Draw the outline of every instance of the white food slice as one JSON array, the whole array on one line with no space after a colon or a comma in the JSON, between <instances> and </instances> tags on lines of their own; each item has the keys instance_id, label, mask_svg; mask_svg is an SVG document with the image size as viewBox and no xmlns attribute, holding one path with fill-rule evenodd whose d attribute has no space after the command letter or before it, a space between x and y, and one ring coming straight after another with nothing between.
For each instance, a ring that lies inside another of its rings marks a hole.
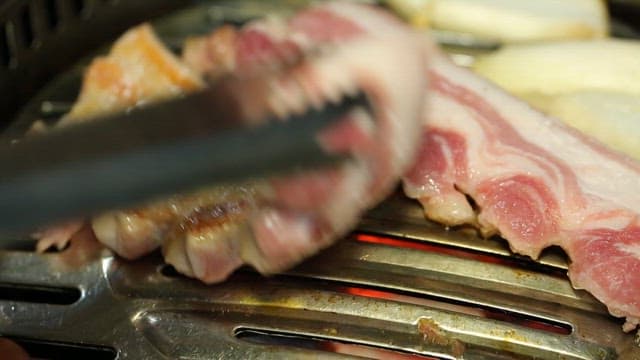
<instances>
[{"instance_id":1,"label":"white food slice","mask_svg":"<svg viewBox=\"0 0 640 360\"><path fill-rule=\"evenodd\" d=\"M617 92L587 91L580 91L564 95L545 97L525 98L547 113L607 144L614 149L625 153L640 160L640 96Z\"/></svg>"},{"instance_id":2,"label":"white food slice","mask_svg":"<svg viewBox=\"0 0 640 360\"><path fill-rule=\"evenodd\" d=\"M477 57L473 65L473 70L514 94L523 98L536 107L607 144L612 148L636 158L640 160L640 42L625 40L606 40L560 42L540 44L506 46L494 53Z\"/></svg>"},{"instance_id":3,"label":"white food slice","mask_svg":"<svg viewBox=\"0 0 640 360\"><path fill-rule=\"evenodd\" d=\"M509 45L493 53L477 57L473 65L475 71L511 92L517 94L538 93L548 95L564 94L584 90L613 91L640 95L640 42L628 40L609 39L605 40L560 42L524 45Z\"/></svg>"},{"instance_id":4,"label":"white food slice","mask_svg":"<svg viewBox=\"0 0 640 360\"><path fill-rule=\"evenodd\" d=\"M607 33L607 14L602 1L598 0L547 0L525 1L499 0L436 0L433 16L433 27L442 29L472 33L478 35L495 38L505 42L559 39L604 37Z\"/></svg>"},{"instance_id":5,"label":"white food slice","mask_svg":"<svg viewBox=\"0 0 640 360\"><path fill-rule=\"evenodd\" d=\"M388 0L389 5L415 25L422 26L429 24L436 29L467 33L480 37L489 38L505 42L515 42L543 40L602 38L608 34L608 16L604 2L600 0L547 0L525 1L501 0Z\"/></svg>"}]
</instances>

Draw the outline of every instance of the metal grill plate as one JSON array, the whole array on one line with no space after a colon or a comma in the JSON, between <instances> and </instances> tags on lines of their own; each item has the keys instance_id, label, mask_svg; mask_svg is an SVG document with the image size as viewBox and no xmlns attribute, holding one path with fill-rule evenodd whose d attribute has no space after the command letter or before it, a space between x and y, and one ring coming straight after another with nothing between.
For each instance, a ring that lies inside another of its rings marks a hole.
<instances>
[{"instance_id":1,"label":"metal grill plate","mask_svg":"<svg viewBox=\"0 0 640 360\"><path fill-rule=\"evenodd\" d=\"M349 238L284 275L265 279L249 271L241 271L225 284L210 286L172 274L155 255L133 262L116 259L95 245L72 247L69 253L38 254L14 251L0 253L0 283L61 288L78 288L81 299L69 305L0 300L0 333L22 338L41 339L60 343L87 344L115 349L120 359L167 358L282 358L351 357L325 351L278 344L257 344L241 337L243 332L275 334L352 344L444 359L534 358L539 359L639 359L640 352L631 335L622 333L619 322L607 315L605 308L587 294L573 289L565 277L517 266L474 259L444 250L420 248L421 242L354 234ZM79 268L68 262L81 258L88 262ZM446 238L420 240L442 243ZM456 233L444 233L455 241Z\"/></svg>"}]
</instances>

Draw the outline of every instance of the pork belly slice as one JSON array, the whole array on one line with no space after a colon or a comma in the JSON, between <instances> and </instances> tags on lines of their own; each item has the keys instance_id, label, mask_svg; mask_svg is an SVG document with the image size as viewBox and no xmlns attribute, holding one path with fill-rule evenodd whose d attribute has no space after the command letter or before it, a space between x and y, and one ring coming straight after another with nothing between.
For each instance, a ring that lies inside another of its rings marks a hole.
<instances>
[{"instance_id":1,"label":"pork belly slice","mask_svg":"<svg viewBox=\"0 0 640 360\"><path fill-rule=\"evenodd\" d=\"M193 219L180 225L177 235L172 233L163 248L166 260L183 273L210 282L221 281L237 266L246 263L266 274L281 271L324 248L352 229L361 214L387 195L410 163L417 148L426 82L424 77L426 52L423 40L399 21L378 8L345 2L328 2L308 8L288 19L274 17L250 23L239 29L224 27L207 37L193 39L186 43L183 60L210 81L229 73L241 76L260 74L263 70L293 65L284 76L262 82L248 88L245 107L249 116L259 120L264 112L274 113L283 118L292 113L301 113L311 107L317 108L360 90L364 91L373 104L373 117L365 111L357 111L318 135L327 151L351 154L354 160L336 168L306 172L263 182L251 202L244 199L229 206L217 204L203 212L194 213Z\"/></svg>"},{"instance_id":2,"label":"pork belly slice","mask_svg":"<svg viewBox=\"0 0 640 360\"><path fill-rule=\"evenodd\" d=\"M365 92L373 107L372 113L358 109L317 135L321 143L328 152L350 154L352 160L334 168L298 173L289 176L201 190L193 194L176 196L135 209L107 213L92 219L92 227L98 239L123 257L133 259L161 246L166 260L182 273L210 283L222 281L237 267L247 263L266 275L292 266L334 242L353 227L361 214L389 193L410 164L418 145L426 86L426 54L423 39L390 15L378 8L345 2L326 2L304 10L290 18L271 17L250 23L241 28L224 27L203 38L193 39L187 43L182 63L168 53L114 52L100 61L137 64L130 68L118 66L118 71L100 72L103 76L97 78L90 75L97 71L95 63L89 68L79 100L94 99L85 107L86 113L102 111L101 96L114 108L135 106L152 98L142 91L120 91L122 83L134 88L139 81L152 84L158 96L171 96L190 91L190 87L167 84L165 78L173 79L175 74L196 74L195 85L204 78L210 81L230 74L251 80L235 84L235 91L244 95L241 100L243 111L251 121L259 121L270 112L285 121L290 113L302 113L311 107L318 108L361 90ZM135 76L158 61L158 57L165 59L166 71L139 78ZM137 32L149 29L132 29L113 46L117 49Z\"/></svg>"},{"instance_id":3,"label":"pork belly slice","mask_svg":"<svg viewBox=\"0 0 640 360\"><path fill-rule=\"evenodd\" d=\"M405 194L422 202L427 217L449 225L471 224L478 227L484 235L499 234L506 238L513 251L536 258L544 248L553 245L561 246L571 259L569 277L576 288L586 289L606 305L613 316L626 317L625 331L637 327L640 313L640 163L613 151L555 120L540 113L465 69L457 67L443 57L433 59L429 72L430 88L421 148L417 161L403 179Z\"/></svg>"}]
</instances>

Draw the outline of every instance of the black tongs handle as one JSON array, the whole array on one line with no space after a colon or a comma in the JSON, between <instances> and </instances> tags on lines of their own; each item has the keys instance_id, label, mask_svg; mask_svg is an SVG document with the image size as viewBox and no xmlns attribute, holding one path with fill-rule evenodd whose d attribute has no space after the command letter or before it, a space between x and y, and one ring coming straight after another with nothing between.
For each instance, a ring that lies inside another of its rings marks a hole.
<instances>
[{"instance_id":1,"label":"black tongs handle","mask_svg":"<svg viewBox=\"0 0 640 360\"><path fill-rule=\"evenodd\" d=\"M312 109L303 115L291 116L287 120L267 119L264 126L246 126L232 96L227 97L214 89L104 119L52 131L44 135L28 137L16 144L0 148L0 233L21 231L77 216L87 216L100 211L133 205L166 195L218 183L225 183L272 175L283 172L332 164L345 158L328 154L319 146L317 134L333 121L342 117L356 106L369 107L364 95L347 98L339 104L328 104L320 111Z\"/></svg>"}]
</instances>

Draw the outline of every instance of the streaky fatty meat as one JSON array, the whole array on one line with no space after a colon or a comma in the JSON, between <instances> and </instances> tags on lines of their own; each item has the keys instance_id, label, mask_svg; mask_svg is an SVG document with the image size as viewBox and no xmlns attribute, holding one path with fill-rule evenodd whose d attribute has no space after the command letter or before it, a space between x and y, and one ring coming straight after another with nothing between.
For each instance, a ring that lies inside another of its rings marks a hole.
<instances>
[{"instance_id":1,"label":"streaky fatty meat","mask_svg":"<svg viewBox=\"0 0 640 360\"><path fill-rule=\"evenodd\" d=\"M222 281L237 267L247 263L263 273L273 273L290 267L333 242L352 228L362 213L387 195L410 164L417 149L426 82L425 76L426 53L422 38L383 10L370 6L345 2L327 2L303 10L290 18L272 16L249 23L241 28L223 27L207 37L193 39L186 44L183 63L174 58L155 38L148 26L135 27L117 41L109 55L94 62L87 71L82 92L67 121L71 122L112 109L128 108L150 101L192 91L224 75L248 78L252 81L236 83L236 92L248 94L241 99L243 110L252 121L259 121L266 112L284 118L291 113L301 113L311 106L317 108L360 90L364 91L372 104L373 113L357 110L319 134L319 141L328 152L351 154L352 160L335 167L239 184L202 189L192 194L175 196L134 209L110 212L93 218L90 223L97 238L124 258L136 258L162 245L165 259L179 271L208 283ZM66 223L57 233L55 228L42 233L58 236L49 242L59 242L76 227ZM93 76L104 62L115 65ZM164 68L158 74L146 73L147 69ZM153 85L154 92L145 92L146 84Z\"/></svg>"},{"instance_id":2,"label":"streaky fatty meat","mask_svg":"<svg viewBox=\"0 0 640 360\"><path fill-rule=\"evenodd\" d=\"M630 331L638 325L640 315L640 192L640 163L609 149L592 139L535 110L467 70L456 66L443 56L434 56L429 71L430 84L423 137L417 160L403 180L405 194L421 202L427 217L449 225L470 224L476 226L486 235L499 233L506 239L513 251L536 258L544 248L553 245L562 247L570 258L569 276L574 286L588 291L605 304L613 315L627 318L623 329Z\"/></svg>"}]
</instances>

